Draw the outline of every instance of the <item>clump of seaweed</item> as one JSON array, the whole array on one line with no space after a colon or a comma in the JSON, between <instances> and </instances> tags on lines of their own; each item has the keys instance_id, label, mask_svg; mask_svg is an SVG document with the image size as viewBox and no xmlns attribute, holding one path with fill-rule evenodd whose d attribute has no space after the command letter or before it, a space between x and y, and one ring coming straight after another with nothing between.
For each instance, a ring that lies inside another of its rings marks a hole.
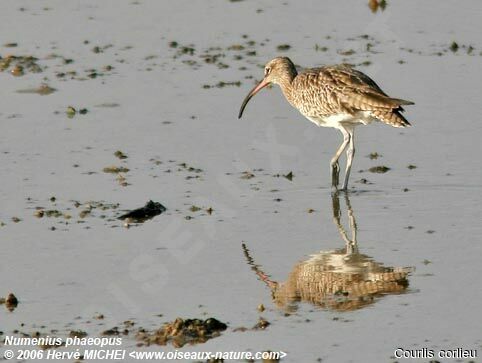
<instances>
[{"instance_id":1,"label":"clump of seaweed","mask_svg":"<svg viewBox=\"0 0 482 363\"><path fill-rule=\"evenodd\" d=\"M221 332L227 329L227 325L214 318L209 318L205 320L197 319L187 319L177 318L175 321L166 323L158 330L151 332L140 329L136 336L138 341L143 345L149 345L153 344L166 345L170 342L174 347L179 348L187 344L193 345L206 342L208 340L219 336Z\"/></svg>"}]
</instances>

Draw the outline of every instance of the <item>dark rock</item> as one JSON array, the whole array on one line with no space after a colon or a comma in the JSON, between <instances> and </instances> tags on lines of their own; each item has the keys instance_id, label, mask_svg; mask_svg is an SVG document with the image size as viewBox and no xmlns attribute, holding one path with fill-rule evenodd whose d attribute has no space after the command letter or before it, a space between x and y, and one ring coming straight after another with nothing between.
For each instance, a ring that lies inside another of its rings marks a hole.
<instances>
[{"instance_id":1,"label":"dark rock","mask_svg":"<svg viewBox=\"0 0 482 363\"><path fill-rule=\"evenodd\" d=\"M118 217L118 219L123 220L128 219L128 218L137 223L141 223L154 217L168 210L161 204L157 202L151 200L146 203L144 207L138 208L133 210Z\"/></svg>"}]
</instances>

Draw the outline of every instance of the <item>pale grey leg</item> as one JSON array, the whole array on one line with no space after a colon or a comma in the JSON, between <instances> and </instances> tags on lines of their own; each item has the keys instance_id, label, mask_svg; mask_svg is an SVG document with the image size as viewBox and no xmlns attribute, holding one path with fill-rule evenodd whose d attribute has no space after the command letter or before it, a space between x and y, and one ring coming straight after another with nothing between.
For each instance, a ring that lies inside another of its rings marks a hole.
<instances>
[{"instance_id":1,"label":"pale grey leg","mask_svg":"<svg viewBox=\"0 0 482 363\"><path fill-rule=\"evenodd\" d=\"M331 171L332 183L332 187L337 188L339 183L339 172L340 170L338 160L341 155L349 143L350 141L350 135L348 131L343 128L340 128L340 130L343 134L343 138L344 138L343 142L332 159L330 163Z\"/></svg>"},{"instance_id":2,"label":"pale grey leg","mask_svg":"<svg viewBox=\"0 0 482 363\"><path fill-rule=\"evenodd\" d=\"M349 143L348 148L346 152L347 157L347 161L345 175L343 186L342 190L347 190L348 186L348 182L351 170L351 168L355 152L354 141L354 129L348 129L347 131L349 135Z\"/></svg>"}]
</instances>

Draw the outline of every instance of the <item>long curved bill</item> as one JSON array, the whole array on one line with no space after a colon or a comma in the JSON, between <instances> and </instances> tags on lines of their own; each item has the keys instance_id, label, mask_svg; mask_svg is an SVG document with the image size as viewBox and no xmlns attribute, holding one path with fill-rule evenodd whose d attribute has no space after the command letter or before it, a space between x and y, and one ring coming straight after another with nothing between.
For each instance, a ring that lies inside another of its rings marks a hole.
<instances>
[{"instance_id":1,"label":"long curved bill","mask_svg":"<svg viewBox=\"0 0 482 363\"><path fill-rule=\"evenodd\" d=\"M264 79L250 91L244 100L242 104L238 115L238 119L240 119L247 104L251 98L263 88L269 84L271 82L269 82Z\"/></svg>"}]
</instances>

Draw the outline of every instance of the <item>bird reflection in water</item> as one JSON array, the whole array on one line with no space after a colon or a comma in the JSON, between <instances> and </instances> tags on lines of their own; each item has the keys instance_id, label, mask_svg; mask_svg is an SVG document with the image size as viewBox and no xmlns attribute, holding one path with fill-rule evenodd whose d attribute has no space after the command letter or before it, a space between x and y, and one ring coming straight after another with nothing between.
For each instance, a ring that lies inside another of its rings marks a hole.
<instances>
[{"instance_id":1,"label":"bird reflection in water","mask_svg":"<svg viewBox=\"0 0 482 363\"><path fill-rule=\"evenodd\" d=\"M262 281L271 289L273 301L282 309L288 312L296 311L299 302L308 302L318 307L340 311L349 311L359 309L374 303L380 297L390 294L400 294L406 291L409 284L408 277L413 268L407 267L385 267L382 263L374 261L372 257L360 253L357 242L357 226L348 195L344 193L347 210L348 222L351 233L349 237L341 222L340 202L338 193L334 193L332 197L333 213L333 220L345 244L344 248L328 251L321 251L296 264L293 268L285 282L275 282L255 262L246 245L242 245L244 253L248 263Z\"/></svg>"}]
</instances>

